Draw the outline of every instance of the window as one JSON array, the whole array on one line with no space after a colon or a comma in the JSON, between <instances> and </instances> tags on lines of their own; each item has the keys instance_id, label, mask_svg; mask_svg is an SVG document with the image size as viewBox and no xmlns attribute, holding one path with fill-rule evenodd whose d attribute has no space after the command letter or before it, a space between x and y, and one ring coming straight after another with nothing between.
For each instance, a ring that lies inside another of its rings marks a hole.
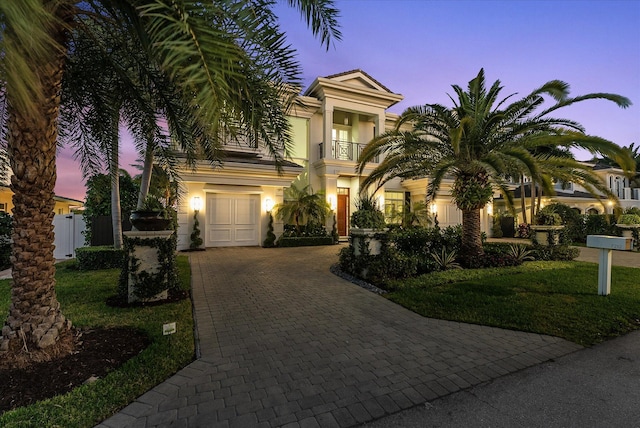
<instances>
[{"instance_id":1,"label":"window","mask_svg":"<svg viewBox=\"0 0 640 428\"><path fill-rule=\"evenodd\" d=\"M397 224L402 223L402 215L404 211L404 193L395 191L386 191L384 196L385 198L385 205L384 209L385 213L385 219L388 223Z\"/></svg>"},{"instance_id":2,"label":"window","mask_svg":"<svg viewBox=\"0 0 640 428\"><path fill-rule=\"evenodd\" d=\"M7 204L5 203L0 203L0 212L4 212L6 213L7 208Z\"/></svg>"}]
</instances>

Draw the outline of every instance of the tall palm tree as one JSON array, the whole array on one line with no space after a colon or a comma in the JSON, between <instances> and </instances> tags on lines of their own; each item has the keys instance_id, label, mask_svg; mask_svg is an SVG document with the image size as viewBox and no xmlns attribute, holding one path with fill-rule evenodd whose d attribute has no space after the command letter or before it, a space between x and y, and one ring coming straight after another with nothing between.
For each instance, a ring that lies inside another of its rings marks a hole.
<instances>
[{"instance_id":1,"label":"tall palm tree","mask_svg":"<svg viewBox=\"0 0 640 428\"><path fill-rule=\"evenodd\" d=\"M254 141L265 144L276 161L283 160L291 140L285 109L293 98L289 87L299 84L299 66L272 9L274 0L228 0L203 3L197 0L22 0L0 2L1 59L0 66L1 93L6 91L9 106L8 151L13 172L11 186L14 193L13 272L12 304L0 339L0 351L15 350L25 347L30 351L46 348L49 355L54 353L59 337L70 329L70 322L62 314L55 292L55 271L53 253L53 191L56 179L56 145L62 81L66 61L73 53L73 31L92 33L92 26L83 24L86 17L99 26L117 25L130 32L158 66L184 94L188 94L201 127L211 128L210 135L217 135L225 123L235 123ZM289 5L297 8L313 32L328 47L332 40L340 36L336 22L337 13L330 0L288 0ZM213 154L218 146L203 147L205 153Z\"/></svg>"},{"instance_id":2,"label":"tall palm tree","mask_svg":"<svg viewBox=\"0 0 640 428\"><path fill-rule=\"evenodd\" d=\"M362 183L366 187L376 183L380 186L392 178L428 178L427 199L434 200L446 176L453 179L451 194L454 201L463 214L463 231L461 255L470 256L482 255L480 211L491 199L495 188L501 192L511 208L513 201L504 177L518 170L530 177L534 177L545 191L553 195L553 178L580 184L590 192L612 196L606 186L591 169L572 159L550 156L536 156L532 153L536 148L551 147L569 148L580 147L595 153L604 153L618 160L625 170L631 168L630 158L615 144L602 138L586 135L582 126L572 120L555 118L549 115L558 109L587 99L607 99L624 108L630 105L630 100L616 94L598 93L569 98L569 84L556 80L548 82L521 99L508 103L514 95L499 99L502 87L499 81L486 89L483 69L469 83L466 91L457 85L453 86L456 96L452 108L434 104L408 108L400 117L394 129L373 139L361 153L357 169L362 174L367 163L379 155L384 155L384 159ZM544 108L545 96L551 97L555 101L550 107Z\"/></svg>"}]
</instances>

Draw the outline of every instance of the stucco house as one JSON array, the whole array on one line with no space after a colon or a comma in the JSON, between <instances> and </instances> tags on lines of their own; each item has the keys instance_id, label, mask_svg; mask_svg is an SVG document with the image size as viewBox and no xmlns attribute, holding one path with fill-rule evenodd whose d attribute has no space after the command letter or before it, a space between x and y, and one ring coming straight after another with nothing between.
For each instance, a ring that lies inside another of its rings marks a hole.
<instances>
[{"instance_id":1,"label":"stucco house","mask_svg":"<svg viewBox=\"0 0 640 428\"><path fill-rule=\"evenodd\" d=\"M277 173L271 158L260 149L229 145L225 147L226 157L222 166L213 168L208 162L200 162L195 170L184 168L181 173L183 183L178 211L178 249L189 248L189 237L193 229L194 208L198 210L200 227L205 247L261 245L266 236L269 217L268 213L274 205L283 201L284 189L295 183L303 185L310 184L315 191L324 190L327 200L336 214L338 234L343 237L349 236L349 216L355 209L355 201L360 190L361 177L354 171L359 154L368 141L393 126L398 116L387 109L404 99L402 95L395 93L361 69L341 73L315 79L306 91L300 95L289 113L294 138L291 157L283 166L281 175ZM375 195L388 213L391 207L401 210L406 203L424 200L428 179L387 182ZM451 183L445 181L440 195L429 208L442 227L462 223L462 214L451 201L448 190ZM493 206L489 205L481 214L482 230L489 232ZM282 232L283 224L275 222L276 235ZM364 175L376 167L373 163L368 165ZM588 210L591 202L584 202Z\"/></svg>"},{"instance_id":2,"label":"stucco house","mask_svg":"<svg viewBox=\"0 0 640 428\"><path fill-rule=\"evenodd\" d=\"M562 203L582 214L613 214L615 206L615 202L603 197L599 200L588 192L582 186L572 183L557 183L554 187L555 195L542 195L540 205L544 206L553 203ZM589 166L600 176L607 186L618 199L619 208L624 209L632 207L640 207L640 188L634 187L631 181L621 169L601 164L584 162ZM521 203L522 191L519 185L514 185L514 201L518 222L522 222ZM531 183L525 183L524 194L528 218L530 221L529 212L531 205ZM494 208L496 212L507 211L504 201L500 196L494 200Z\"/></svg>"}]
</instances>

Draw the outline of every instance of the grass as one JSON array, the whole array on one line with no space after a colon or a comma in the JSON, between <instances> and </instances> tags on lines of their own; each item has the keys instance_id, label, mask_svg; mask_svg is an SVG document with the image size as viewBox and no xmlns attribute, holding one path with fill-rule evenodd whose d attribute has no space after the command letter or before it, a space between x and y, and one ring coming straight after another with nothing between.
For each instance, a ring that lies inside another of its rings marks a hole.
<instances>
[{"instance_id":1,"label":"grass","mask_svg":"<svg viewBox=\"0 0 640 428\"><path fill-rule=\"evenodd\" d=\"M193 323L190 299L159 306L139 308L114 308L106 305L105 300L116 292L119 270L81 271L68 269L69 262L57 264L56 291L64 314L73 321L75 326L88 328L126 326L144 330L152 342L147 349L104 378L92 384L79 387L67 394L39 402L33 405L6 412L0 416L0 427L91 427L113 414L124 406L186 365L194 358ZM188 289L190 285L190 271L187 256L178 256L178 268L181 287ZM0 281L0 316L4 319L8 312L10 286L8 280ZM162 323L177 321L177 333L167 336L162 335Z\"/></svg>"},{"instance_id":2,"label":"grass","mask_svg":"<svg viewBox=\"0 0 640 428\"><path fill-rule=\"evenodd\" d=\"M598 295L598 264L582 262L528 262L520 266L511 268L445 271L393 283L394 291L387 295L388 298L424 316L558 336L585 346L589 346L640 328L640 269L613 266L611 294L607 297Z\"/></svg>"}]
</instances>

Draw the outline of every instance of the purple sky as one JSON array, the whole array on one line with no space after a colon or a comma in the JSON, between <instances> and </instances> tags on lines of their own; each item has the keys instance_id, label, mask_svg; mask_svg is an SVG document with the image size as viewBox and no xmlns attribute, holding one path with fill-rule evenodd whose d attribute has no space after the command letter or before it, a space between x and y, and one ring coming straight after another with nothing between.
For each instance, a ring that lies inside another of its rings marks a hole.
<instances>
[{"instance_id":1,"label":"purple sky","mask_svg":"<svg viewBox=\"0 0 640 428\"><path fill-rule=\"evenodd\" d=\"M556 116L576 120L584 126L588 134L601 136L625 147L634 142L640 145L640 0L608 1L554 0L532 1L519 0L501 1L461 0L336 0L343 38L327 51L310 34L296 12L283 4L277 10L290 41L297 51L303 69L304 89L316 78L358 68L364 70L394 92L404 95L405 99L390 110L399 114L409 106L431 103L451 104L447 94L452 94L451 84L464 86L484 67L488 85L499 79L503 87L502 96L517 93L523 96L550 80L559 79L570 83L572 96L595 92L617 93L630 98L634 105L624 110L607 101L591 100L558 111ZM79 168L68 153L60 152L57 194L83 200L85 190ZM122 150L123 167L133 163L136 156L127 144ZM589 153L576 153L578 159L589 159Z\"/></svg>"}]
</instances>

